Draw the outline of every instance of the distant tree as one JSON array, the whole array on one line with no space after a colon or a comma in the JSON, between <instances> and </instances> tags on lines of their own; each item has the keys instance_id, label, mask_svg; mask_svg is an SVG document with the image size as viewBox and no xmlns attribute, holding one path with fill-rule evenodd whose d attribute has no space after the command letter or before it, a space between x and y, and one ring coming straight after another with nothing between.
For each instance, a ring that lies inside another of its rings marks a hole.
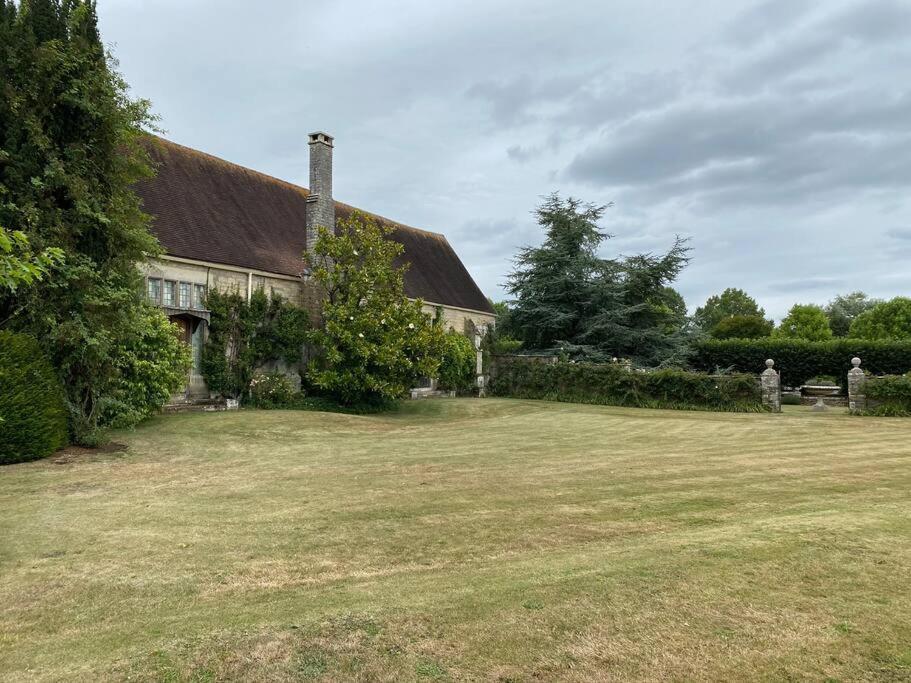
<instances>
[{"instance_id":1,"label":"distant tree","mask_svg":"<svg viewBox=\"0 0 911 683\"><path fill-rule=\"evenodd\" d=\"M821 306L810 304L795 304L790 310L788 314L774 331L774 336L779 338L800 339L811 341L821 341L833 338L832 331L829 325L829 320Z\"/></svg>"},{"instance_id":2,"label":"distant tree","mask_svg":"<svg viewBox=\"0 0 911 683\"><path fill-rule=\"evenodd\" d=\"M384 403L400 398L422 377L435 377L445 352L444 330L422 311L422 301L407 299L404 289L405 267L394 267L394 261L403 251L402 245L386 237L392 230L361 214L355 212L349 219L340 222L335 234L322 227L313 254L306 255L314 277L328 295L322 310L323 324L311 333L310 340L320 351L320 356L312 362L308 376L313 385L331 394L345 404Z\"/></svg>"},{"instance_id":3,"label":"distant tree","mask_svg":"<svg viewBox=\"0 0 911 683\"><path fill-rule=\"evenodd\" d=\"M825 308L833 333L837 337L848 337L851 325L856 318L881 302L877 299L871 299L863 291L857 291L849 294L836 296Z\"/></svg>"},{"instance_id":4,"label":"distant tree","mask_svg":"<svg viewBox=\"0 0 911 683\"><path fill-rule=\"evenodd\" d=\"M710 336L719 339L755 339L769 337L772 333L774 324L760 315L735 315L721 319L710 331Z\"/></svg>"},{"instance_id":5,"label":"distant tree","mask_svg":"<svg viewBox=\"0 0 911 683\"><path fill-rule=\"evenodd\" d=\"M712 330L724 319L736 316L746 316L764 318L766 313L758 304L756 300L750 296L743 290L735 288L727 288L719 295L712 295L702 307L697 308L694 317L694 322L702 331L711 334Z\"/></svg>"},{"instance_id":6,"label":"distant tree","mask_svg":"<svg viewBox=\"0 0 911 683\"><path fill-rule=\"evenodd\" d=\"M852 323L850 327L850 336L855 338L864 339L898 340L911 339L911 299L904 297L896 297L888 301L877 303L874 307L860 314Z\"/></svg>"},{"instance_id":7,"label":"distant tree","mask_svg":"<svg viewBox=\"0 0 911 683\"><path fill-rule=\"evenodd\" d=\"M679 294L669 286L687 264L689 248L679 237L665 254L640 254L609 259L598 257L598 249L609 236L598 229L597 222L607 207L587 204L573 198L563 199L556 193L548 196L534 214L546 233L542 246L524 248L516 258L516 267L509 276L507 290L516 298L512 303L514 328L526 347L542 349L568 344L577 353L592 357L617 356L633 357L645 364L659 364L679 352L683 345L685 307Z\"/></svg>"}]
</instances>

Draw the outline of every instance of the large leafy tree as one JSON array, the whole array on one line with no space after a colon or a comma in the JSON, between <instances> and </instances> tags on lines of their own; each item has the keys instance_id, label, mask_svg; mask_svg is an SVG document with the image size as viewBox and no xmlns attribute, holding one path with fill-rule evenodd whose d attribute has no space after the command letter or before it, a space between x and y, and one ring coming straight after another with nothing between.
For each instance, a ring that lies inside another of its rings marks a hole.
<instances>
[{"instance_id":1,"label":"large leafy tree","mask_svg":"<svg viewBox=\"0 0 911 683\"><path fill-rule=\"evenodd\" d=\"M833 333L837 337L848 337L852 322L861 315L881 302L880 300L870 298L863 291L857 291L844 295L837 295L825 308Z\"/></svg>"},{"instance_id":2,"label":"large leafy tree","mask_svg":"<svg viewBox=\"0 0 911 683\"><path fill-rule=\"evenodd\" d=\"M129 99L127 88L104 49L97 28L96 4L91 0L0 0L0 224L25 234L36 252L58 247L65 253L65 263L39 285L0 297L0 320L4 326L29 332L42 341L66 388L74 436L85 443L96 439L107 414L106 401L121 388L126 373L137 366L122 357L132 349L162 341L159 322L147 325L151 312L143 305L136 263L160 251L132 188L135 182L150 175L151 168L141 144L144 128L152 124L147 102ZM159 377L166 384L179 373L170 371Z\"/></svg>"},{"instance_id":3,"label":"large leafy tree","mask_svg":"<svg viewBox=\"0 0 911 683\"><path fill-rule=\"evenodd\" d=\"M765 311L758 305L757 301L743 290L736 288L727 288L720 294L709 297L704 305L696 310L694 317L695 324L703 331L710 334L725 319L735 317L757 317L764 320Z\"/></svg>"},{"instance_id":4,"label":"large leafy tree","mask_svg":"<svg viewBox=\"0 0 911 683\"><path fill-rule=\"evenodd\" d=\"M312 384L346 404L369 403L381 404L401 398L421 377L435 377L444 353L443 328L422 311L422 301L407 299L404 289L405 266L398 267L393 264L403 251L402 245L386 238L392 229L355 212L349 219L339 222L335 234L322 227L312 254L306 255L313 277L325 290L326 298L322 311L322 324L311 333L311 341L320 351L319 357L312 362L308 375Z\"/></svg>"},{"instance_id":5,"label":"large leafy tree","mask_svg":"<svg viewBox=\"0 0 911 683\"><path fill-rule=\"evenodd\" d=\"M755 339L769 337L772 333L774 327L773 322L759 315L733 315L722 319L711 329L710 336L717 339Z\"/></svg>"},{"instance_id":6,"label":"large leafy tree","mask_svg":"<svg viewBox=\"0 0 911 683\"><path fill-rule=\"evenodd\" d=\"M829 324L829 320L825 312L820 306L813 304L795 304L790 310L788 314L774 331L773 336L780 338L793 339L802 339L810 341L823 341L832 338L833 334Z\"/></svg>"},{"instance_id":7,"label":"large leafy tree","mask_svg":"<svg viewBox=\"0 0 911 683\"><path fill-rule=\"evenodd\" d=\"M608 356L629 356L651 365L666 360L681 348L686 321L685 306L679 294L670 286L688 262L688 246L679 237L666 254L640 254L609 259L599 256L599 250L608 236L597 225L607 207L588 204L573 198L564 199L555 193L547 197L534 214L546 234L541 246L524 248L515 259L515 268L508 278L507 289L513 297L510 324L527 348L543 349L563 345L593 358Z\"/></svg>"},{"instance_id":8,"label":"large leafy tree","mask_svg":"<svg viewBox=\"0 0 911 683\"><path fill-rule=\"evenodd\" d=\"M850 336L854 338L881 340L902 340L911 339L911 298L903 297L896 297L888 301L877 303L874 307L860 314L852 323L850 327Z\"/></svg>"}]
</instances>

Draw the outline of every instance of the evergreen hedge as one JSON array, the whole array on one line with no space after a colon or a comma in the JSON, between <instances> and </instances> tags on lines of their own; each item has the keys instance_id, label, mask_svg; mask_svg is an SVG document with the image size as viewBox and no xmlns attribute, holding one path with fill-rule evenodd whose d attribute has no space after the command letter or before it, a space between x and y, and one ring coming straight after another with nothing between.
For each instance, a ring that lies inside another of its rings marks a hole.
<instances>
[{"instance_id":1,"label":"evergreen hedge","mask_svg":"<svg viewBox=\"0 0 911 683\"><path fill-rule=\"evenodd\" d=\"M862 369L874 375L901 375L911 370L911 341L881 341L854 339L838 339L816 342L802 340L766 338L762 339L704 340L694 345L690 363L695 370L711 372L731 367L734 371L758 374L764 369L766 359L773 359L785 386L798 386L816 376L834 376L844 387L851 365L851 359L856 356L862 359Z\"/></svg>"},{"instance_id":2,"label":"evergreen hedge","mask_svg":"<svg viewBox=\"0 0 911 683\"><path fill-rule=\"evenodd\" d=\"M0 464L8 464L43 458L67 444L67 413L63 389L50 363L34 338L26 335L0 331Z\"/></svg>"},{"instance_id":3,"label":"evergreen hedge","mask_svg":"<svg viewBox=\"0 0 911 683\"><path fill-rule=\"evenodd\" d=\"M763 410L758 375L733 374L720 376L671 369L646 372L632 372L617 364L566 363L544 364L512 357L507 363L500 362L491 377L489 392L494 396L633 407L738 412L759 412Z\"/></svg>"}]
</instances>

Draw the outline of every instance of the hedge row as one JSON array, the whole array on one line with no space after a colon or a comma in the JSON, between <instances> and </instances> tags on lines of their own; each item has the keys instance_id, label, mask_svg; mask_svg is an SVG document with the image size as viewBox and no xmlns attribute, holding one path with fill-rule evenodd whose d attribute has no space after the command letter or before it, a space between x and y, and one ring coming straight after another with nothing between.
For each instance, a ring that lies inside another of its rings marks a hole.
<instances>
[{"instance_id":1,"label":"hedge row","mask_svg":"<svg viewBox=\"0 0 911 683\"><path fill-rule=\"evenodd\" d=\"M544 364L511 357L509 363L498 363L491 376L489 391L494 396L634 407L739 412L759 412L763 411L758 376L738 374L720 376L676 370L662 370L650 372L631 372L621 366L612 364L569 363Z\"/></svg>"},{"instance_id":2,"label":"hedge row","mask_svg":"<svg viewBox=\"0 0 911 683\"><path fill-rule=\"evenodd\" d=\"M903 374L911 370L911 341L882 341L847 339L837 339L819 342L768 338L751 340L707 340L695 344L690 363L694 369L711 372L732 367L734 371L758 374L764 369L766 360L772 358L785 386L798 386L816 376L834 376L845 386L852 357L861 357L863 369L874 375Z\"/></svg>"},{"instance_id":3,"label":"hedge row","mask_svg":"<svg viewBox=\"0 0 911 683\"><path fill-rule=\"evenodd\" d=\"M867 399L871 401L873 405L863 412L868 415L906 417L911 417L911 376L907 375L895 376L872 377L867 380L864 390Z\"/></svg>"},{"instance_id":4,"label":"hedge row","mask_svg":"<svg viewBox=\"0 0 911 683\"><path fill-rule=\"evenodd\" d=\"M0 464L11 464L45 457L66 444L67 438L67 414L63 390L50 363L33 337L0 331Z\"/></svg>"}]
</instances>

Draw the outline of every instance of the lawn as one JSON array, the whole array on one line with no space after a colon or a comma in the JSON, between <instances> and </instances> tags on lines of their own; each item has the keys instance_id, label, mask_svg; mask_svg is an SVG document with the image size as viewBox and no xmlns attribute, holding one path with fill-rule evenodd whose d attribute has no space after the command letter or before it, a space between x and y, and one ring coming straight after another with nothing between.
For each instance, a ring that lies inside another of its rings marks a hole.
<instances>
[{"instance_id":1,"label":"lawn","mask_svg":"<svg viewBox=\"0 0 911 683\"><path fill-rule=\"evenodd\" d=\"M695 680L911 680L911 420L859 418L798 408L779 416L654 411L523 401L467 400L412 402L393 415L363 416L280 411L182 415L156 419L117 438L128 450L0 467L0 680Z\"/></svg>"}]
</instances>

